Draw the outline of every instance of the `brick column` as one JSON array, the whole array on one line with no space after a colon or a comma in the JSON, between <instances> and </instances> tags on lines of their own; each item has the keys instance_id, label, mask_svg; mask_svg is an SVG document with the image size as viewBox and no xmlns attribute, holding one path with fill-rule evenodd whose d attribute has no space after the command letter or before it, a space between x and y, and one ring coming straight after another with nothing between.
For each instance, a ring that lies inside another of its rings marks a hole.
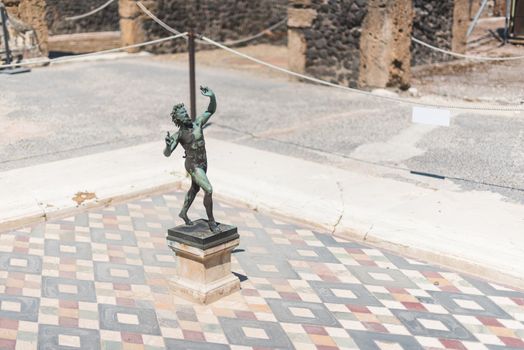
<instances>
[{"instance_id":1,"label":"brick column","mask_svg":"<svg viewBox=\"0 0 524 350\"><path fill-rule=\"evenodd\" d=\"M467 35L466 37L467 31L470 21L468 14L469 0L454 0L453 14L452 37L451 47L452 51L460 53L466 53ZM486 14L487 13L488 9L485 9Z\"/></svg>"},{"instance_id":2,"label":"brick column","mask_svg":"<svg viewBox=\"0 0 524 350\"><path fill-rule=\"evenodd\" d=\"M410 49L413 18L413 7L412 0L368 0L368 13L363 23L360 41L360 58L359 85L373 87L387 87L391 86L403 88L409 88L411 73L411 54Z\"/></svg>"},{"instance_id":3,"label":"brick column","mask_svg":"<svg viewBox=\"0 0 524 350\"><path fill-rule=\"evenodd\" d=\"M305 73L306 67L306 61L307 45L304 32L307 29L311 27L312 23L316 16L316 11L310 8L311 4L311 0L289 0L288 17L288 65L290 70L300 73Z\"/></svg>"},{"instance_id":4,"label":"brick column","mask_svg":"<svg viewBox=\"0 0 524 350\"><path fill-rule=\"evenodd\" d=\"M134 0L119 0L119 4L120 28L122 45L124 46L136 44L144 41L146 36L143 27L143 14L139 7L136 4ZM127 52L134 53L139 52L141 48L135 48L131 49L128 49ZM144 2L145 7L149 5L147 2Z\"/></svg>"}]
</instances>

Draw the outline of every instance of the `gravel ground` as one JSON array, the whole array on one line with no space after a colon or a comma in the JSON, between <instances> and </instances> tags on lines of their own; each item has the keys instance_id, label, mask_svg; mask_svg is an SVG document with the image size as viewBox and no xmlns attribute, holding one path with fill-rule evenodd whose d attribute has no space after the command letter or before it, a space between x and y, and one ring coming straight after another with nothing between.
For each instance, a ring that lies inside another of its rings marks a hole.
<instances>
[{"instance_id":1,"label":"gravel ground","mask_svg":"<svg viewBox=\"0 0 524 350\"><path fill-rule=\"evenodd\" d=\"M266 76L265 71L251 66L235 66L236 70L205 64L200 57L196 84L209 85L217 94L218 110L206 132L210 136L242 144L351 169L362 169L382 176L403 178L413 182L410 169L450 177L465 190L488 190L498 192L509 200L524 202L524 115L512 113L454 113L450 128L411 124L411 107L318 86L290 81L286 77ZM0 125L5 132L0 144L0 170L4 170L162 139L166 130L172 129L169 113L174 103L188 101L186 63L181 59L135 58L124 60L67 64L35 69L31 73L12 76L0 76ZM199 96L197 103L201 112L206 106L206 99Z\"/></svg>"}]
</instances>

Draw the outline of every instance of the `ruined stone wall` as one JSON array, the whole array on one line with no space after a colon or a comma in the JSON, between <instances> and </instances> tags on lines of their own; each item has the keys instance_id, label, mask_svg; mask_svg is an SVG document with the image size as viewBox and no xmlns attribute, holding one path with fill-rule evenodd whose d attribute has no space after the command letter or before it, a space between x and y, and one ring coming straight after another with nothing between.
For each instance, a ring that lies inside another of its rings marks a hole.
<instances>
[{"instance_id":1,"label":"ruined stone wall","mask_svg":"<svg viewBox=\"0 0 524 350\"><path fill-rule=\"evenodd\" d=\"M148 4L148 8L160 19L172 27L182 31L187 31L192 28L197 32L218 41L226 41L240 39L257 33L282 20L286 17L287 5L287 0L194 0L190 1L184 0L171 0L155 1L151 0ZM153 21L144 17L143 23L144 35L147 39L154 39L164 37L169 33ZM182 41L171 41L162 43L148 50L158 53L170 53L186 50L186 44ZM257 43L266 42L286 44L286 24L273 31L271 36L265 36L256 40ZM204 49L210 47L198 45L197 49Z\"/></svg>"},{"instance_id":2,"label":"ruined stone wall","mask_svg":"<svg viewBox=\"0 0 524 350\"><path fill-rule=\"evenodd\" d=\"M288 32L289 66L292 70L346 86L379 87L393 86L403 88L409 87L411 65L416 65L451 60L449 56L411 42L411 35L436 47L464 54L466 47L466 32L469 21L468 0L289 0L288 21Z\"/></svg>"},{"instance_id":3,"label":"ruined stone wall","mask_svg":"<svg viewBox=\"0 0 524 350\"><path fill-rule=\"evenodd\" d=\"M409 87L410 71L410 39L412 15L412 0L290 0L288 32L289 65L292 70L305 73L321 79L351 87L364 86L376 87L397 86L404 88Z\"/></svg>"},{"instance_id":4,"label":"ruined stone wall","mask_svg":"<svg viewBox=\"0 0 524 350\"><path fill-rule=\"evenodd\" d=\"M416 38L437 47L448 50L452 50L452 34L454 6L454 0L413 0L414 9L414 13L412 35ZM432 50L412 42L411 50L412 54L412 64L417 65L450 60L452 57Z\"/></svg>"},{"instance_id":5,"label":"ruined stone wall","mask_svg":"<svg viewBox=\"0 0 524 350\"><path fill-rule=\"evenodd\" d=\"M471 4L469 0L413 0L414 8L413 29L412 36L434 46L443 49L459 53L465 53L466 49L466 33L470 18L469 11ZM413 65L418 65L453 60L452 56L437 52L429 48L413 43L411 47Z\"/></svg>"},{"instance_id":6,"label":"ruined stone wall","mask_svg":"<svg viewBox=\"0 0 524 350\"><path fill-rule=\"evenodd\" d=\"M115 1L100 11L90 16L74 21L67 21L64 17L80 15L88 12L104 4L107 0L50 0L46 0L47 4L47 10L46 19L51 36L52 35L90 32L109 31L119 31L118 1Z\"/></svg>"},{"instance_id":7,"label":"ruined stone wall","mask_svg":"<svg viewBox=\"0 0 524 350\"><path fill-rule=\"evenodd\" d=\"M307 47L305 61L305 71L313 76L348 86L356 86L358 81L360 61L360 45L361 27L367 12L367 0L344 0L332 1L312 0L308 6L315 14L310 27L303 29L305 46ZM300 3L294 5L300 8Z\"/></svg>"}]
</instances>

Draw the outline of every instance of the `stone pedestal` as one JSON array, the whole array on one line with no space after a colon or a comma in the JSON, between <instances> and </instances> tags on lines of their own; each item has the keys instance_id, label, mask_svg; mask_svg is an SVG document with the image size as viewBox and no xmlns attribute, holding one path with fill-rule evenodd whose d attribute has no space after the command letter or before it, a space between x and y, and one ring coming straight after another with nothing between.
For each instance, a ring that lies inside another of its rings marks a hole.
<instances>
[{"instance_id":1,"label":"stone pedestal","mask_svg":"<svg viewBox=\"0 0 524 350\"><path fill-rule=\"evenodd\" d=\"M206 220L200 219L191 226L181 225L168 230L167 243L176 255L177 275L170 279L171 288L176 295L203 304L209 304L240 289L240 280L231 273L231 252L239 243L239 236L236 227L219 223L220 233L214 233L210 231Z\"/></svg>"}]
</instances>

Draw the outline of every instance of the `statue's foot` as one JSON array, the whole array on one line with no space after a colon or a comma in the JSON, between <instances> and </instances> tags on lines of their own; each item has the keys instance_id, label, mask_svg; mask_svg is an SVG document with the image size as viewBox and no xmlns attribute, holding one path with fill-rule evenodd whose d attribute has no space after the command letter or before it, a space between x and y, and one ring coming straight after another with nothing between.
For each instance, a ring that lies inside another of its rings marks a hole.
<instances>
[{"instance_id":1,"label":"statue's foot","mask_svg":"<svg viewBox=\"0 0 524 350\"><path fill-rule=\"evenodd\" d=\"M208 224L210 229L213 233L217 233L221 232L219 227L217 223L214 221L209 221Z\"/></svg>"},{"instance_id":2,"label":"statue's foot","mask_svg":"<svg viewBox=\"0 0 524 350\"><path fill-rule=\"evenodd\" d=\"M193 223L188 217L186 213L181 212L179 215L179 217L183 219L186 225L190 226L194 224Z\"/></svg>"}]
</instances>

